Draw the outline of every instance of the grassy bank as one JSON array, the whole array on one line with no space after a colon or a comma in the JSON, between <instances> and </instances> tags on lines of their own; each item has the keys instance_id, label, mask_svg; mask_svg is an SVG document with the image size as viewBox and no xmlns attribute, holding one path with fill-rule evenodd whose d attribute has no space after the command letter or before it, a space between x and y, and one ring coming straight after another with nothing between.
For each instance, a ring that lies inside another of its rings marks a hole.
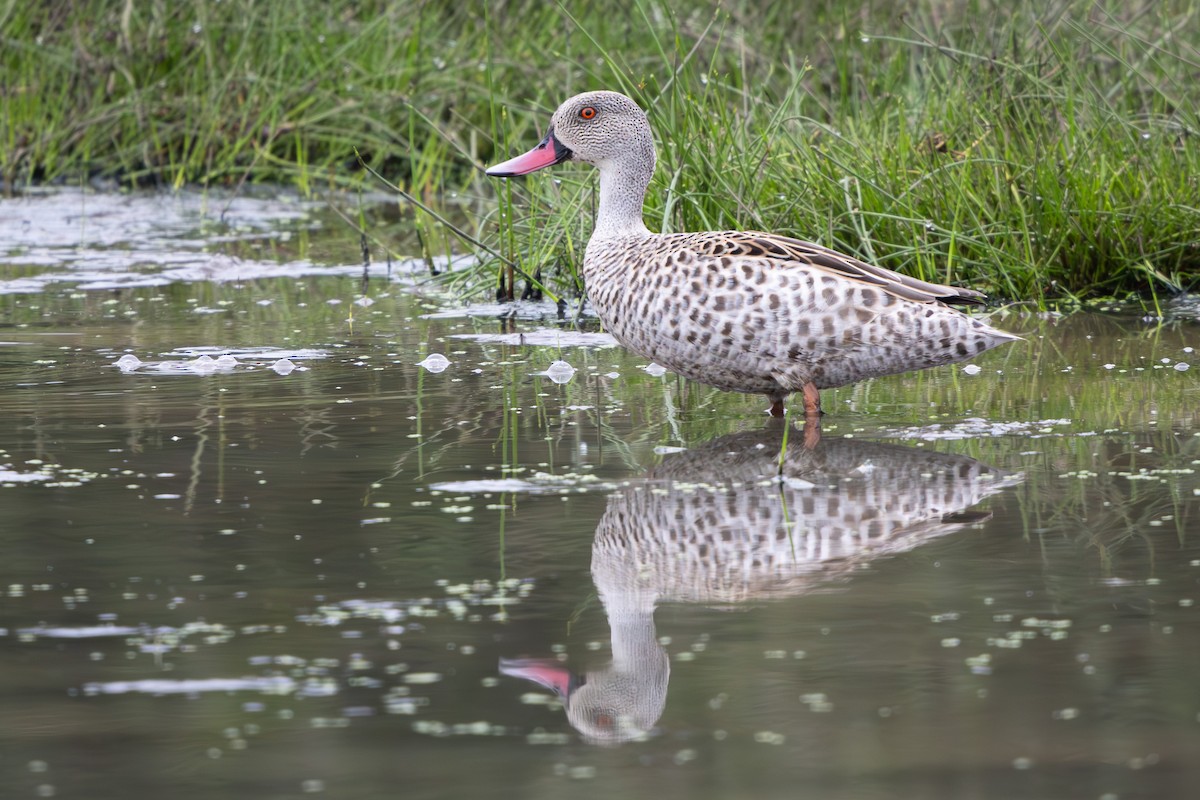
<instances>
[{"instance_id":1,"label":"grassy bank","mask_svg":"<svg viewBox=\"0 0 1200 800\"><path fill-rule=\"evenodd\" d=\"M435 208L452 195L501 198L467 223L466 237L493 250L462 288L490 292L506 258L562 296L580 290L576 267L591 226L595 176L579 166L500 185L483 177L478 167L532 146L557 102L576 91L604 87L627 91L649 109L660 147L660 167L646 209L652 229L762 228L814 239L913 274L968 283L1008 298L1036 302L1139 293L1152 299L1195 284L1200 272L1200 7L1196 0L1029 3L972 2L872 3L849 10L833 0L786 4L614 1L589 4L396 2L104 2L0 4L0 174L11 184L104 176L135 185L287 183L305 192L378 187L355 156ZM429 250L474 248L414 206L411 219Z\"/></svg>"}]
</instances>

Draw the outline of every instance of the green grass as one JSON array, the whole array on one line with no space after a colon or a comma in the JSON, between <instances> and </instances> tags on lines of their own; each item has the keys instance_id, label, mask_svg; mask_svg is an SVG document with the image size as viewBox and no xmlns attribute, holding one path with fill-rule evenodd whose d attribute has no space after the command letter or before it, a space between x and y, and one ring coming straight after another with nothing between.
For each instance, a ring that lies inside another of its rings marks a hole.
<instances>
[{"instance_id":1,"label":"green grass","mask_svg":"<svg viewBox=\"0 0 1200 800\"><path fill-rule=\"evenodd\" d=\"M418 206L402 201L408 228L420 231L420 254L477 249L483 259L476 270L446 277L463 293L491 292L502 277L539 274L551 294L572 297L583 290L578 268L594 210L595 176L579 166L501 184L484 177L478 168L532 146L558 102L576 91L605 87L628 92L649 110L660 148L660 166L648 198L647 220L652 229L761 228L809 238L918 276L963 283L1040 306L1135 293L1155 299L1195 285L1200 269L1200 7L1198 0L1108 0L1015 4L977 0L918 3L877 2L850 9L829 0L801 4L633 1L562 5L524 0L505 4L295 2L78 2L0 4L0 175L10 184L106 177L134 185L284 183L307 193L380 188L358 159L434 210L466 200L471 210L459 236Z\"/></svg>"}]
</instances>

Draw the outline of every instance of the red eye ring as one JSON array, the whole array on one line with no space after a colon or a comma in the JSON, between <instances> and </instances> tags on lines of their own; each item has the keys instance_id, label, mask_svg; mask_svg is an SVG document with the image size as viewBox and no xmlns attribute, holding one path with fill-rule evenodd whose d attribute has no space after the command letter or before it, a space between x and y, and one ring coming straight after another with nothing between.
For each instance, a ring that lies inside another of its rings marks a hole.
<instances>
[{"instance_id":1,"label":"red eye ring","mask_svg":"<svg viewBox=\"0 0 1200 800\"><path fill-rule=\"evenodd\" d=\"M596 115L596 108L589 106L580 110L579 115L582 119L588 120L593 119Z\"/></svg>"}]
</instances>

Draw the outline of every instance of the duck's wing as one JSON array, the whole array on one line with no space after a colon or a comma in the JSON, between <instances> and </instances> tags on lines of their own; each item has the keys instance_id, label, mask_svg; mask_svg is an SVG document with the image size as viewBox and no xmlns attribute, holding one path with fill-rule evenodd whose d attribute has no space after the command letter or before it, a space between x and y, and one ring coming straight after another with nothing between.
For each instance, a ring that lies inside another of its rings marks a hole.
<instances>
[{"instance_id":1,"label":"duck's wing","mask_svg":"<svg viewBox=\"0 0 1200 800\"><path fill-rule=\"evenodd\" d=\"M917 302L968 305L983 305L987 296L974 290L922 281L900 273L867 263L814 243L775 234L751 232L716 232L698 236L688 245L699 253L714 256L740 256L765 259L776 263L789 262L804 265L814 270L860 281L880 288L899 297Z\"/></svg>"}]
</instances>

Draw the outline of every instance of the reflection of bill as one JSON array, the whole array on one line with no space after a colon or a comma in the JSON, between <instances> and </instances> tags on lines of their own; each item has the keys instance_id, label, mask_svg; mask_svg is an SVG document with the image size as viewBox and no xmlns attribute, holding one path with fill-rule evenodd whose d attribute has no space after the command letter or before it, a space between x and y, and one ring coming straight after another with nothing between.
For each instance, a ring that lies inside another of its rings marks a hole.
<instances>
[{"instance_id":1,"label":"reflection of bill","mask_svg":"<svg viewBox=\"0 0 1200 800\"><path fill-rule=\"evenodd\" d=\"M967 457L850 439L824 439L814 447L805 447L794 430L780 471L781 428L722 437L702 447L670 456L636 485L612 496L595 534L591 572L610 623L613 659L607 666L580 677L551 659L502 659L499 671L549 687L561 697L570 723L591 742L617 742L643 737L652 731L664 708L670 668L668 656L657 640L653 614L657 602L728 604L796 595L849 576L864 563L881 556L903 552L990 516L987 512L965 513L974 504L1022 479Z\"/></svg>"}]
</instances>

